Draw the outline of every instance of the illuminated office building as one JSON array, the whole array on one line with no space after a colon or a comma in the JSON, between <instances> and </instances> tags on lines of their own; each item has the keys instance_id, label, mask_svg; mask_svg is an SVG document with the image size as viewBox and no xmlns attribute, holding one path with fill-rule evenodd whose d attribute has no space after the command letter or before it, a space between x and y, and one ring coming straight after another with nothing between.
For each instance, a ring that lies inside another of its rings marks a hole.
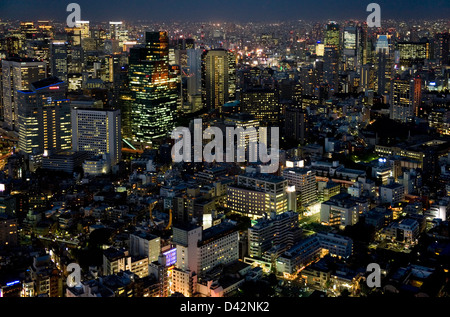
<instances>
[{"instance_id":1,"label":"illuminated office building","mask_svg":"<svg viewBox=\"0 0 450 317\"><path fill-rule=\"evenodd\" d=\"M121 134L121 117L120 110L116 110L89 108L73 108L71 112L72 128L72 149L75 151L85 151L95 155L99 155L108 154L111 161L111 165L113 166L120 162L121 158L122 143Z\"/></svg>"},{"instance_id":2,"label":"illuminated office building","mask_svg":"<svg viewBox=\"0 0 450 317\"><path fill-rule=\"evenodd\" d=\"M249 144L253 142L258 142L258 133L260 125L258 120L256 120L254 116L244 113L239 113L228 116L224 119L224 125L223 130L225 138L230 140L233 138L232 134L235 130L240 128L244 129L247 133L245 138L239 138L235 145L234 154L235 152L235 161L238 162L249 161L245 158L249 158ZM237 151L238 148L245 148L245 153L241 156L237 157L239 155ZM226 129L229 127L234 129ZM248 129L250 128L254 128L254 130Z\"/></svg>"},{"instance_id":3,"label":"illuminated office building","mask_svg":"<svg viewBox=\"0 0 450 317\"><path fill-rule=\"evenodd\" d=\"M236 63L234 53L224 49L215 49L213 50L207 50L203 52L201 69L202 73L202 100L203 106L209 109L217 110L221 111L222 106L227 102L235 99L236 87Z\"/></svg>"},{"instance_id":4,"label":"illuminated office building","mask_svg":"<svg viewBox=\"0 0 450 317\"><path fill-rule=\"evenodd\" d=\"M260 218L265 214L269 214L273 212L277 214L282 213L288 210L288 181L284 178L268 174L268 175L259 174L259 175L246 174L244 175L238 175L236 185L229 186L227 190L227 207L233 212L239 213L254 219Z\"/></svg>"},{"instance_id":5,"label":"illuminated office building","mask_svg":"<svg viewBox=\"0 0 450 317\"><path fill-rule=\"evenodd\" d=\"M435 43L434 54L440 65L449 65L450 49L450 34L448 33L439 33L435 35Z\"/></svg>"},{"instance_id":6,"label":"illuminated office building","mask_svg":"<svg viewBox=\"0 0 450 317\"><path fill-rule=\"evenodd\" d=\"M377 41L375 47L375 58L374 62L376 67L377 81L376 80L377 90L380 95L388 94L391 86L392 71L394 59L393 56L392 44L390 42L390 35L377 35Z\"/></svg>"},{"instance_id":7,"label":"illuminated office building","mask_svg":"<svg viewBox=\"0 0 450 317\"><path fill-rule=\"evenodd\" d=\"M128 41L128 31L126 27L123 22L119 21L120 22L109 22L109 39L116 40L118 41L120 47L122 47L124 43L124 42Z\"/></svg>"},{"instance_id":8,"label":"illuminated office building","mask_svg":"<svg viewBox=\"0 0 450 317\"><path fill-rule=\"evenodd\" d=\"M249 114L253 115L258 121L263 122L275 124L278 122L280 113L280 108L278 93L276 90L269 89L263 88L252 88L242 92L241 97L241 111Z\"/></svg>"},{"instance_id":9,"label":"illuminated office building","mask_svg":"<svg viewBox=\"0 0 450 317\"><path fill-rule=\"evenodd\" d=\"M421 78L411 78L408 76L398 76L394 78L391 84L391 94L390 119L398 120L402 122L406 122L412 118L417 115L418 107L420 106L421 98Z\"/></svg>"},{"instance_id":10,"label":"illuminated office building","mask_svg":"<svg viewBox=\"0 0 450 317\"><path fill-rule=\"evenodd\" d=\"M172 291L181 293L185 296L193 296L197 291L197 277L201 277L219 265L226 265L234 262L239 259L239 232L234 222L225 221L217 225L202 231L202 227L189 224L177 224L173 226L173 241L176 245L177 251L177 261L174 269L172 273Z\"/></svg>"},{"instance_id":11,"label":"illuminated office building","mask_svg":"<svg viewBox=\"0 0 450 317\"><path fill-rule=\"evenodd\" d=\"M81 40L85 39L90 37L90 25L89 21L76 21L75 23L75 27L80 29L80 34Z\"/></svg>"},{"instance_id":12,"label":"illuminated office building","mask_svg":"<svg viewBox=\"0 0 450 317\"><path fill-rule=\"evenodd\" d=\"M67 42L58 40L53 40L50 45L50 74L61 79L62 80L67 82L68 76L67 78L68 72L68 53Z\"/></svg>"},{"instance_id":13,"label":"illuminated office building","mask_svg":"<svg viewBox=\"0 0 450 317\"><path fill-rule=\"evenodd\" d=\"M299 196L299 199L302 206L306 206L318 200L317 199L317 185L315 177L315 171L309 169L307 168L296 167L292 168L288 168L284 169L282 175L288 182L289 186L294 186Z\"/></svg>"},{"instance_id":14,"label":"illuminated office building","mask_svg":"<svg viewBox=\"0 0 450 317\"><path fill-rule=\"evenodd\" d=\"M339 26L336 22L330 21L326 26L324 42L325 45L332 45L336 47L339 47L340 43L340 33Z\"/></svg>"},{"instance_id":15,"label":"illuminated office building","mask_svg":"<svg viewBox=\"0 0 450 317\"><path fill-rule=\"evenodd\" d=\"M129 86L132 96L132 103L131 107L132 115L132 130L134 142L151 143L158 138L164 137L171 132L174 126L174 112L177 106L178 99L177 80L170 75L168 55L169 51L168 44L168 36L167 32L146 32L146 39L145 46L139 47L134 47L130 49L129 65Z\"/></svg>"},{"instance_id":16,"label":"illuminated office building","mask_svg":"<svg viewBox=\"0 0 450 317\"><path fill-rule=\"evenodd\" d=\"M425 60L430 58L430 44L427 42L397 42L397 49L399 53L399 58L400 66L409 67L415 64L419 64L424 62Z\"/></svg>"},{"instance_id":17,"label":"illuminated office building","mask_svg":"<svg viewBox=\"0 0 450 317\"><path fill-rule=\"evenodd\" d=\"M51 77L32 83L29 90L18 90L18 116L19 138L19 150L27 154L41 154L48 150L58 151L71 149L71 138L72 134L70 116L70 100L66 99L67 89L67 84L55 77Z\"/></svg>"},{"instance_id":18,"label":"illuminated office building","mask_svg":"<svg viewBox=\"0 0 450 317\"><path fill-rule=\"evenodd\" d=\"M361 48L360 42L361 38L361 33L359 27L355 26L347 26L343 28L342 41L342 47L343 51L342 58L344 69L342 70L349 71L359 71L358 67L361 62L360 48Z\"/></svg>"},{"instance_id":19,"label":"illuminated office building","mask_svg":"<svg viewBox=\"0 0 450 317\"><path fill-rule=\"evenodd\" d=\"M301 233L298 222L299 218L299 214L288 210L287 212L277 215L273 218L260 218L257 223L248 229L248 234L249 256L254 257L262 258L264 252L267 251L276 245L280 245L284 244L285 249L291 247L298 238Z\"/></svg>"},{"instance_id":20,"label":"illuminated office building","mask_svg":"<svg viewBox=\"0 0 450 317\"><path fill-rule=\"evenodd\" d=\"M18 130L17 122L18 118L17 103L19 90L26 90L30 88L30 84L43 79L46 78L46 63L32 59L24 58L11 58L2 60L2 88L3 104L2 115L4 119L4 126L10 130Z\"/></svg>"}]
</instances>

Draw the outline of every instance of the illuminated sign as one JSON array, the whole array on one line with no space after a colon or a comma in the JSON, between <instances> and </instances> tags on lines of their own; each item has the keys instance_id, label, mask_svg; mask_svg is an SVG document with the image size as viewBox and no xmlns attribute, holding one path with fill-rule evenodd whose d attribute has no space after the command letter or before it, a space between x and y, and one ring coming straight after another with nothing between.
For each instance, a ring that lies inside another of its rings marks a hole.
<instances>
[{"instance_id":1,"label":"illuminated sign","mask_svg":"<svg viewBox=\"0 0 450 317\"><path fill-rule=\"evenodd\" d=\"M55 90L59 89L59 86L52 86L48 88L51 90Z\"/></svg>"},{"instance_id":2,"label":"illuminated sign","mask_svg":"<svg viewBox=\"0 0 450 317\"><path fill-rule=\"evenodd\" d=\"M163 254L166 258L166 265L167 267L176 264L177 260L177 257L176 248L173 248L163 253Z\"/></svg>"},{"instance_id":3,"label":"illuminated sign","mask_svg":"<svg viewBox=\"0 0 450 317\"><path fill-rule=\"evenodd\" d=\"M20 283L20 282L21 281L17 280L6 284L6 286L10 286Z\"/></svg>"}]
</instances>

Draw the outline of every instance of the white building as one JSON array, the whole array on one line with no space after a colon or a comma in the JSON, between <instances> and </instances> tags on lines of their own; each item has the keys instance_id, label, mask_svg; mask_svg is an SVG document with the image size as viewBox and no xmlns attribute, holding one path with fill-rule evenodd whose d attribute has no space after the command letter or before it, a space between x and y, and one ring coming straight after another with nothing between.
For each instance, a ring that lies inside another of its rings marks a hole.
<instances>
[{"instance_id":1,"label":"white building","mask_svg":"<svg viewBox=\"0 0 450 317\"><path fill-rule=\"evenodd\" d=\"M101 155L105 154L109 155L112 166L120 162L121 158L122 143L121 132L121 117L120 110L116 110L87 108L73 108L71 113L72 127L72 147L74 151L85 151L95 155Z\"/></svg>"},{"instance_id":2,"label":"white building","mask_svg":"<svg viewBox=\"0 0 450 317\"><path fill-rule=\"evenodd\" d=\"M234 222L223 222L220 224L202 231L202 227L189 224L176 226L173 227L173 241L177 246L177 261L175 269L173 271L172 287L174 292L179 292L187 296L192 296L196 291L196 286L197 276L202 276L221 263L225 265L239 260L239 235Z\"/></svg>"},{"instance_id":3,"label":"white building","mask_svg":"<svg viewBox=\"0 0 450 317\"><path fill-rule=\"evenodd\" d=\"M394 183L390 183L392 184L383 185L379 187L379 194L381 202L382 203L388 203L392 205L404 201L405 197L405 190L403 185L402 184Z\"/></svg>"},{"instance_id":4,"label":"white building","mask_svg":"<svg viewBox=\"0 0 450 317\"><path fill-rule=\"evenodd\" d=\"M298 220L299 216L298 213L288 211L269 219L265 218L260 219L256 224L248 229L248 238L249 256L262 258L263 253L275 245L285 244L288 247L293 246L296 234L301 234L301 231L298 226Z\"/></svg>"},{"instance_id":5,"label":"white building","mask_svg":"<svg viewBox=\"0 0 450 317\"><path fill-rule=\"evenodd\" d=\"M282 213L288 211L288 181L284 178L271 175L255 174L246 174L244 175L239 175L237 179L237 184L232 186L228 186L227 193L227 204L231 211L243 214L254 219L262 217L265 214L270 214L271 212Z\"/></svg>"},{"instance_id":6,"label":"white building","mask_svg":"<svg viewBox=\"0 0 450 317\"><path fill-rule=\"evenodd\" d=\"M419 234L419 223L413 219L407 218L400 221L392 223L382 231L385 238L407 243L415 244Z\"/></svg>"},{"instance_id":7,"label":"white building","mask_svg":"<svg viewBox=\"0 0 450 317\"><path fill-rule=\"evenodd\" d=\"M317 200L317 183L315 178L316 174L312 169L306 168L294 167L296 168L287 168L282 171L282 176L287 179L290 186L294 186L300 197L300 201L303 206L311 204Z\"/></svg>"},{"instance_id":8,"label":"white building","mask_svg":"<svg viewBox=\"0 0 450 317\"><path fill-rule=\"evenodd\" d=\"M143 232L138 232L130 234L130 252L132 256L144 256L148 257L149 263L156 261L158 261L158 258L161 252L161 242L160 237L150 234Z\"/></svg>"}]
</instances>

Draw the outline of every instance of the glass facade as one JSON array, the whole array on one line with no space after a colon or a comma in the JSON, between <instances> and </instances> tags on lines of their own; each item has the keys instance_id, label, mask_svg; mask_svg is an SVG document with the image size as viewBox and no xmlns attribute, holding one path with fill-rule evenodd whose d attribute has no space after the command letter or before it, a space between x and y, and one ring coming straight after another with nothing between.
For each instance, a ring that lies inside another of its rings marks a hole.
<instances>
[{"instance_id":1,"label":"glass facade","mask_svg":"<svg viewBox=\"0 0 450 317\"><path fill-rule=\"evenodd\" d=\"M133 141L139 143L145 143L150 144L156 139L166 136L174 128L174 112L176 108L178 98L177 81L176 77L172 76L169 71L169 59L168 36L166 32L146 32L146 43L144 47L133 48L130 50L129 69L129 87L132 95L131 114Z\"/></svg>"}]
</instances>

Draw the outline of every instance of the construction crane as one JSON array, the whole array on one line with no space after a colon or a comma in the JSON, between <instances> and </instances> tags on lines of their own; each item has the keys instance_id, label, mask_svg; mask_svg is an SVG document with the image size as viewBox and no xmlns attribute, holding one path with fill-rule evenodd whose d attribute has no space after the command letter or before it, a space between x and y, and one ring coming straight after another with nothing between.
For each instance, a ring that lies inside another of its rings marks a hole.
<instances>
[{"instance_id":1,"label":"construction crane","mask_svg":"<svg viewBox=\"0 0 450 317\"><path fill-rule=\"evenodd\" d=\"M151 221L154 227L156 227L157 226L153 219L152 212L152 211L158 202L156 199L155 201L151 202L149 206L150 217L150 221ZM171 228L172 224L172 220L173 216L172 209L169 209L169 220L168 224L165 228L164 230L168 230Z\"/></svg>"},{"instance_id":2,"label":"construction crane","mask_svg":"<svg viewBox=\"0 0 450 317\"><path fill-rule=\"evenodd\" d=\"M158 202L156 199L155 201L151 202L149 206L149 212L150 220L153 224L154 227L156 227L156 224L153 219L152 212L152 211Z\"/></svg>"}]
</instances>

